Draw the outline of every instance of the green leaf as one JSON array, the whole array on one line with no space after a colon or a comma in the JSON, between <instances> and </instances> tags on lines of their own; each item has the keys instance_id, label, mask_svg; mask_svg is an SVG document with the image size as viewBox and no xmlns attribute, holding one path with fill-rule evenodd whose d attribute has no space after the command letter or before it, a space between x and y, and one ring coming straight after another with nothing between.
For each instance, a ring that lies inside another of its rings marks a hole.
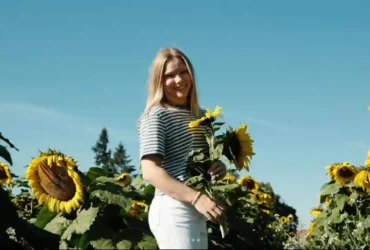
<instances>
[{"instance_id":1,"label":"green leaf","mask_svg":"<svg viewBox=\"0 0 370 250\"><path fill-rule=\"evenodd\" d=\"M101 168L97 167L91 167L88 171L86 175L91 181L95 181L95 179L101 176L105 176L106 177L110 176L110 173L109 173Z\"/></svg>"},{"instance_id":2,"label":"green leaf","mask_svg":"<svg viewBox=\"0 0 370 250\"><path fill-rule=\"evenodd\" d=\"M70 241L71 241L75 248L76 247L78 249L86 249L89 245L89 238L88 233L83 233L85 234L79 235L73 234Z\"/></svg>"},{"instance_id":3,"label":"green leaf","mask_svg":"<svg viewBox=\"0 0 370 250\"><path fill-rule=\"evenodd\" d=\"M131 202L125 197L124 198L123 194L116 194L106 190L96 190L91 193L92 198L93 197L95 197L99 199L103 202L110 204L114 204L119 206L123 208L127 211L131 206Z\"/></svg>"},{"instance_id":4,"label":"green leaf","mask_svg":"<svg viewBox=\"0 0 370 250\"><path fill-rule=\"evenodd\" d=\"M350 193L352 194L350 195L348 204L351 205L353 205L357 200L359 196L360 195L356 192L352 192L354 193Z\"/></svg>"},{"instance_id":5,"label":"green leaf","mask_svg":"<svg viewBox=\"0 0 370 250\"><path fill-rule=\"evenodd\" d=\"M43 206L40 211L37 217L35 224L37 227L44 228L50 221L56 217L57 213L49 211L47 207L45 206Z\"/></svg>"},{"instance_id":6,"label":"green leaf","mask_svg":"<svg viewBox=\"0 0 370 250\"><path fill-rule=\"evenodd\" d=\"M239 189L240 189L240 185L236 184L225 184L227 185L223 185L213 186L210 188L213 190L215 190L223 192L228 192L233 191Z\"/></svg>"},{"instance_id":7,"label":"green leaf","mask_svg":"<svg viewBox=\"0 0 370 250\"><path fill-rule=\"evenodd\" d=\"M339 211L342 211L348 198L347 197L346 195L345 195L340 194L336 195L335 199L337 207L341 210Z\"/></svg>"},{"instance_id":8,"label":"green leaf","mask_svg":"<svg viewBox=\"0 0 370 250\"><path fill-rule=\"evenodd\" d=\"M254 218L250 217L248 218L247 218L246 222L252 224L254 223Z\"/></svg>"},{"instance_id":9,"label":"green leaf","mask_svg":"<svg viewBox=\"0 0 370 250\"><path fill-rule=\"evenodd\" d=\"M214 150L212 152L212 158L215 159L219 159L222 155L223 148L223 144L218 144Z\"/></svg>"},{"instance_id":10,"label":"green leaf","mask_svg":"<svg viewBox=\"0 0 370 250\"><path fill-rule=\"evenodd\" d=\"M370 216L368 216L363 222L363 226L366 228L370 228Z\"/></svg>"},{"instance_id":11,"label":"green leaf","mask_svg":"<svg viewBox=\"0 0 370 250\"><path fill-rule=\"evenodd\" d=\"M343 221L343 217L341 215L339 207L334 208L331 212L331 214L328 219L329 220L334 223L337 224L342 222Z\"/></svg>"},{"instance_id":12,"label":"green leaf","mask_svg":"<svg viewBox=\"0 0 370 250\"><path fill-rule=\"evenodd\" d=\"M214 122L213 125L216 126L220 127L224 125L226 123L224 122Z\"/></svg>"},{"instance_id":13,"label":"green leaf","mask_svg":"<svg viewBox=\"0 0 370 250\"><path fill-rule=\"evenodd\" d=\"M342 186L343 185L341 185L337 183L330 183L332 184L324 185L321 190L321 195L327 195L334 194L338 193Z\"/></svg>"},{"instance_id":14,"label":"green leaf","mask_svg":"<svg viewBox=\"0 0 370 250\"><path fill-rule=\"evenodd\" d=\"M131 249L132 247L132 243L130 241L126 240L123 240L119 241L116 245L117 249Z\"/></svg>"},{"instance_id":15,"label":"green leaf","mask_svg":"<svg viewBox=\"0 0 370 250\"><path fill-rule=\"evenodd\" d=\"M60 213L56 215L53 220L50 221L44 228L44 230L46 230L50 232L58 235L62 235L62 234L68 227L72 222L72 221L65 218L62 213Z\"/></svg>"},{"instance_id":16,"label":"green leaf","mask_svg":"<svg viewBox=\"0 0 370 250\"><path fill-rule=\"evenodd\" d=\"M147 185L144 189L144 193L147 195L154 195L155 191L155 187L152 185L151 184Z\"/></svg>"},{"instance_id":17,"label":"green leaf","mask_svg":"<svg viewBox=\"0 0 370 250\"><path fill-rule=\"evenodd\" d=\"M148 235L144 235L143 240L138 243L139 250L140 249L157 249L157 243L155 239L156 238L152 238L154 237Z\"/></svg>"},{"instance_id":18,"label":"green leaf","mask_svg":"<svg viewBox=\"0 0 370 250\"><path fill-rule=\"evenodd\" d=\"M117 183L117 180L116 182L115 178L103 176L100 176L96 178L95 181L98 182L104 183L106 182L113 183Z\"/></svg>"},{"instance_id":19,"label":"green leaf","mask_svg":"<svg viewBox=\"0 0 370 250\"><path fill-rule=\"evenodd\" d=\"M113 244L113 241L110 239L97 239L99 240L90 241L90 244L96 249L116 249ZM125 249L124 247L123 249Z\"/></svg>"},{"instance_id":20,"label":"green leaf","mask_svg":"<svg viewBox=\"0 0 370 250\"><path fill-rule=\"evenodd\" d=\"M13 161L12 163L12 159L11 156L9 152L6 147L5 147L1 145L0 146L0 157L4 158L12 167Z\"/></svg>"},{"instance_id":21,"label":"green leaf","mask_svg":"<svg viewBox=\"0 0 370 250\"><path fill-rule=\"evenodd\" d=\"M137 177L132 180L131 185L132 186L137 190L140 190L145 187L145 183L143 178L142 175L138 175Z\"/></svg>"},{"instance_id":22,"label":"green leaf","mask_svg":"<svg viewBox=\"0 0 370 250\"><path fill-rule=\"evenodd\" d=\"M90 207L89 209L85 210L85 209L78 212L76 218L64 232L61 238L61 239L65 239L70 240L71 237L73 233L79 234L83 234L88 230L90 229L96 218L99 210L97 207Z\"/></svg>"}]
</instances>

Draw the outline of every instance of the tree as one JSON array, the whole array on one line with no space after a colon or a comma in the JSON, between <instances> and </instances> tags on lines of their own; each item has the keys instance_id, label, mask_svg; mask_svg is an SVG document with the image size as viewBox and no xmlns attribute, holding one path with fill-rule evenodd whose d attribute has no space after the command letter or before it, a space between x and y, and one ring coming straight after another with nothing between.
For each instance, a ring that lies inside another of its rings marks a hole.
<instances>
[{"instance_id":1,"label":"tree","mask_svg":"<svg viewBox=\"0 0 370 250\"><path fill-rule=\"evenodd\" d=\"M103 168L106 171L110 172L115 173L115 170L111 163L111 150L108 150L108 142L109 144L108 132L106 128L103 128L99 137L99 139L96 143L92 148L92 149L95 154L95 164L99 167Z\"/></svg>"},{"instance_id":2,"label":"tree","mask_svg":"<svg viewBox=\"0 0 370 250\"><path fill-rule=\"evenodd\" d=\"M113 165L115 169L118 173L127 172L131 174L131 173L135 171L135 166L129 164L132 161L127 154L126 150L123 145L121 141L115 150L112 160Z\"/></svg>"}]
</instances>

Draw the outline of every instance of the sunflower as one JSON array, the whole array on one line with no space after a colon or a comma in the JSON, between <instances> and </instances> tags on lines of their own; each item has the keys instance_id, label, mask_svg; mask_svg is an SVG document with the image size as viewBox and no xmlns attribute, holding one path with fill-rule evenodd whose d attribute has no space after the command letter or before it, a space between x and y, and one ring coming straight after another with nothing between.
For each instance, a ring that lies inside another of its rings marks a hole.
<instances>
[{"instance_id":1,"label":"sunflower","mask_svg":"<svg viewBox=\"0 0 370 250\"><path fill-rule=\"evenodd\" d=\"M270 211L266 209L262 209L263 212L267 214L270 214Z\"/></svg>"},{"instance_id":2,"label":"sunflower","mask_svg":"<svg viewBox=\"0 0 370 250\"><path fill-rule=\"evenodd\" d=\"M354 183L360 187L365 191L367 192L370 191L370 170L366 169L362 169L356 176L353 181Z\"/></svg>"},{"instance_id":3,"label":"sunflower","mask_svg":"<svg viewBox=\"0 0 370 250\"><path fill-rule=\"evenodd\" d=\"M280 224L284 224L288 222L288 221L287 217L283 216L281 216L280 219Z\"/></svg>"},{"instance_id":4,"label":"sunflower","mask_svg":"<svg viewBox=\"0 0 370 250\"><path fill-rule=\"evenodd\" d=\"M333 176L334 174L334 179L336 182L341 184L344 185L345 183L353 181L357 173L357 169L352 165L347 162L345 162L343 163L338 165L332 170Z\"/></svg>"},{"instance_id":5,"label":"sunflower","mask_svg":"<svg viewBox=\"0 0 370 250\"><path fill-rule=\"evenodd\" d=\"M320 216L323 211L323 209L321 208L314 208L310 210L309 213L313 216L317 217Z\"/></svg>"},{"instance_id":6,"label":"sunflower","mask_svg":"<svg viewBox=\"0 0 370 250\"><path fill-rule=\"evenodd\" d=\"M8 166L5 163L1 162L0 163L0 184L10 184L12 179L12 175L10 171Z\"/></svg>"},{"instance_id":7,"label":"sunflower","mask_svg":"<svg viewBox=\"0 0 370 250\"><path fill-rule=\"evenodd\" d=\"M259 189L259 185L257 181L253 178L249 176L246 176L238 180L239 183L242 187L242 189L247 189L255 193L257 193L258 189Z\"/></svg>"},{"instance_id":8,"label":"sunflower","mask_svg":"<svg viewBox=\"0 0 370 250\"><path fill-rule=\"evenodd\" d=\"M125 172L123 173L116 178L116 182L117 181L122 184L124 185L128 185L131 181L131 177L129 173Z\"/></svg>"},{"instance_id":9,"label":"sunflower","mask_svg":"<svg viewBox=\"0 0 370 250\"><path fill-rule=\"evenodd\" d=\"M270 204L272 201L272 197L269 193L259 192L256 195L257 203L259 204L270 205Z\"/></svg>"},{"instance_id":10,"label":"sunflower","mask_svg":"<svg viewBox=\"0 0 370 250\"><path fill-rule=\"evenodd\" d=\"M32 160L28 167L25 177L29 180L28 183L32 190L39 204L45 204L51 212L59 212L61 211L69 214L73 210L77 209L83 201L83 186L80 180L79 174L76 172L77 164L73 159L53 150L49 150L48 152L40 152L39 157L32 159Z\"/></svg>"},{"instance_id":11,"label":"sunflower","mask_svg":"<svg viewBox=\"0 0 370 250\"><path fill-rule=\"evenodd\" d=\"M364 162L365 166L370 167L370 149L368 152L366 161Z\"/></svg>"},{"instance_id":12,"label":"sunflower","mask_svg":"<svg viewBox=\"0 0 370 250\"><path fill-rule=\"evenodd\" d=\"M294 221L294 216L291 214L289 214L287 218L288 222L290 223Z\"/></svg>"},{"instance_id":13,"label":"sunflower","mask_svg":"<svg viewBox=\"0 0 370 250\"><path fill-rule=\"evenodd\" d=\"M133 201L132 203L132 207L136 209L140 209L145 208L148 206L143 202L137 201Z\"/></svg>"},{"instance_id":14,"label":"sunflower","mask_svg":"<svg viewBox=\"0 0 370 250\"><path fill-rule=\"evenodd\" d=\"M311 220L309 227L307 231L307 233L309 236L313 235L314 231L314 229L315 223L312 221Z\"/></svg>"},{"instance_id":15,"label":"sunflower","mask_svg":"<svg viewBox=\"0 0 370 250\"><path fill-rule=\"evenodd\" d=\"M225 183L225 182L229 184L234 184L236 180L236 177L233 175L228 175L226 176L221 180L217 182L224 183Z\"/></svg>"},{"instance_id":16,"label":"sunflower","mask_svg":"<svg viewBox=\"0 0 370 250\"><path fill-rule=\"evenodd\" d=\"M333 165L326 166L327 172L327 174L331 180L334 180L334 176L333 171L339 164L331 164Z\"/></svg>"},{"instance_id":17,"label":"sunflower","mask_svg":"<svg viewBox=\"0 0 370 250\"><path fill-rule=\"evenodd\" d=\"M215 109L212 113L208 107L206 114L205 112L204 116L189 123L189 127L192 128L203 126L208 126L214 122L217 117L221 116L222 108L218 106L217 105Z\"/></svg>"},{"instance_id":18,"label":"sunflower","mask_svg":"<svg viewBox=\"0 0 370 250\"><path fill-rule=\"evenodd\" d=\"M223 150L222 154L227 157L229 161L233 162L236 167L239 171L244 167L249 172L249 164L252 157L255 153L253 151L253 141L250 134L246 132L248 128L247 129L247 124L243 123L234 130L230 127L226 133L224 137Z\"/></svg>"}]
</instances>

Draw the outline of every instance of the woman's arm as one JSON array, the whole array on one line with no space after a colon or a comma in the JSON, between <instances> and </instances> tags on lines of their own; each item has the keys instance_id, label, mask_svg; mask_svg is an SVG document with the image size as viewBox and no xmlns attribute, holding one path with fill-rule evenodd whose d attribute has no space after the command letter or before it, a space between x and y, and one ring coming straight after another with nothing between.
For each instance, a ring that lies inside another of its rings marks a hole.
<instances>
[{"instance_id":1,"label":"woman's arm","mask_svg":"<svg viewBox=\"0 0 370 250\"><path fill-rule=\"evenodd\" d=\"M148 182L170 197L176 200L191 204L194 203L194 207L209 220L214 223L218 223L224 221L226 218L226 211L224 206L220 204L216 201L203 194L197 197L197 191L184 184L170 176L164 169L160 167L161 163L160 157L153 155L142 157L141 164L143 175L144 180ZM194 201L197 198L195 202Z\"/></svg>"},{"instance_id":2,"label":"woman's arm","mask_svg":"<svg viewBox=\"0 0 370 250\"><path fill-rule=\"evenodd\" d=\"M143 175L144 180L148 182L161 191L172 198L179 201L185 202L190 204L197 195L197 191L184 184L170 176L164 169L160 167L162 161L160 157L154 155L150 155L143 158L141 162L142 169Z\"/></svg>"}]
</instances>

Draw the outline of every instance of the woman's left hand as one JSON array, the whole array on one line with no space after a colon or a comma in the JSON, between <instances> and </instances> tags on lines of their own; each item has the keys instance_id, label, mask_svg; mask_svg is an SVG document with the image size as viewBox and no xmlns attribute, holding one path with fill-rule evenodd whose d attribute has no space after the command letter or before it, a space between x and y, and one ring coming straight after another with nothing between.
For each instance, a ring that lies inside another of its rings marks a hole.
<instances>
[{"instance_id":1,"label":"woman's left hand","mask_svg":"<svg viewBox=\"0 0 370 250\"><path fill-rule=\"evenodd\" d=\"M226 175L226 167L224 163L222 161L218 160L217 161L213 163L211 167L209 168L208 172L211 176L212 177L214 176L216 180L218 180L223 179Z\"/></svg>"}]
</instances>

